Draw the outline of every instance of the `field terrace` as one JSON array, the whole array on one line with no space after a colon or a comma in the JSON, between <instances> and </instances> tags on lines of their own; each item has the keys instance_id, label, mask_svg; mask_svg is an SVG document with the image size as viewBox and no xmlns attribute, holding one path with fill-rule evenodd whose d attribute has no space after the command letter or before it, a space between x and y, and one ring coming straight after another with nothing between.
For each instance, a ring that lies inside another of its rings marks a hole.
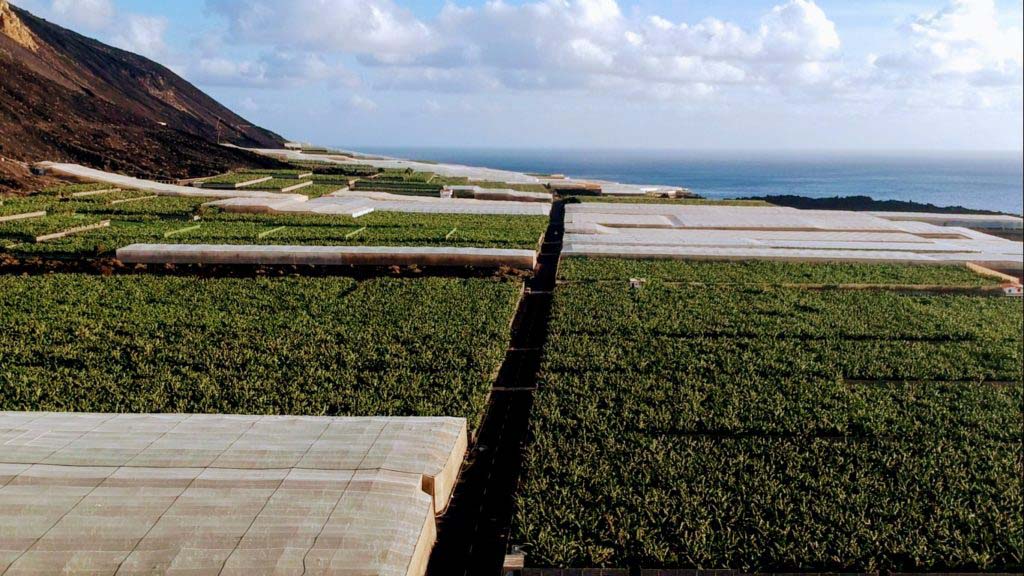
<instances>
[{"instance_id":1,"label":"field terrace","mask_svg":"<svg viewBox=\"0 0 1024 576\"><path fill-rule=\"evenodd\" d=\"M315 205L316 197L347 191L347 179L299 171L226 174L205 188L110 178L141 187L124 189L108 182L67 185L0 200L0 449L0 572L75 573L87 566L94 573L189 570L200 574L268 570L423 575L473 438L479 433L510 344L510 330L548 222L549 203L518 214L519 203L451 199L447 207L420 197L353 193L353 198L373 206L350 215L308 211L232 212L210 203L223 198L263 198ZM344 266L318 259L318 271L291 261L276 270L231 271L218 267L132 266L117 259L120 249L142 243L159 246L251 248L296 252L309 248L337 250ZM378 256L365 266L351 258L367 250ZM286 192L301 182L314 199ZM412 252L431 254L423 261L401 260ZM491 260L464 258L467 251Z\"/></svg>"},{"instance_id":2,"label":"field terrace","mask_svg":"<svg viewBox=\"0 0 1024 576\"><path fill-rule=\"evenodd\" d=\"M315 569L328 574L367 569L376 574L423 575L469 445L488 409L493 384L505 357L523 282L512 278L202 278L166 275L0 274L0 412L0 490L0 571L75 574L84 566L101 575L128 570L192 570L198 573Z\"/></svg>"},{"instance_id":3,"label":"field terrace","mask_svg":"<svg viewBox=\"0 0 1024 576\"><path fill-rule=\"evenodd\" d=\"M304 263L300 257L289 263L357 265L364 261L376 266L408 265L498 268L504 266L532 270L540 240L547 226L550 204L431 198L375 193L348 192L344 184L304 179L309 173L298 170L273 174L230 174L213 179L217 189L188 188L189 194L172 195L168 191L111 188L108 183L59 187L27 196L7 198L0 203L0 252L15 260L37 259L68 260L115 258L119 249L137 245L205 246L213 256L208 264L232 264L232 260L223 255L236 252L238 246L273 247L277 255L288 247L331 246L339 256L333 260L315 259ZM254 186L287 190L304 181L310 184L300 189L321 196L310 200L307 196L251 190ZM367 262L362 249L343 250L345 246L372 247L380 256ZM237 193L240 197L221 200L201 196L206 193L224 195ZM416 247L427 247L429 254L418 258L410 257ZM237 183L258 182L230 191L220 187ZM466 251L486 257L466 258Z\"/></svg>"},{"instance_id":4,"label":"field terrace","mask_svg":"<svg viewBox=\"0 0 1024 576\"><path fill-rule=\"evenodd\" d=\"M564 258L541 370L512 541L525 549L527 564L536 568L729 569L748 571L895 572L1004 570L1020 566L1022 555L1022 473L1022 311L1021 302L984 289L1002 281L977 275L962 267L762 262L731 263Z\"/></svg>"},{"instance_id":5,"label":"field terrace","mask_svg":"<svg viewBox=\"0 0 1024 576\"><path fill-rule=\"evenodd\" d=\"M295 169L230 173L188 186L146 182L74 167L59 170L102 181L50 189L0 202L0 509L0 571L74 571L85 564L104 574L147 566L215 573L361 569L408 576L489 573L525 562L525 575L717 569L752 571L1019 571L1022 566L1022 474L1024 318L1019 300L1003 297L1015 280L973 262L1014 272L1021 248L977 230L1017 222L788 210L757 203L660 198L629 186L625 197L544 198L544 177L323 152L290 152ZM478 267L466 258L513 254L525 260L492 260Z\"/></svg>"}]
</instances>

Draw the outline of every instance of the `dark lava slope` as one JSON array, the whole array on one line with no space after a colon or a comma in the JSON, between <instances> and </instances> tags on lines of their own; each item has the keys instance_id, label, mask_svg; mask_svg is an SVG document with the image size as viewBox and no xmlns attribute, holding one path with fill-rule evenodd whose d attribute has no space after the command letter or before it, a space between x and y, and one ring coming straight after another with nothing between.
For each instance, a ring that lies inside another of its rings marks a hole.
<instances>
[{"instance_id":1,"label":"dark lava slope","mask_svg":"<svg viewBox=\"0 0 1024 576\"><path fill-rule=\"evenodd\" d=\"M219 141L241 146L274 148L283 146L283 137L251 124L160 64L69 31L0 0L0 191L28 183L24 169L17 169L14 161L29 162L44 160L67 161L138 176L157 178L179 178L200 176L239 167L274 166L276 162L247 152L218 145Z\"/></svg>"}]
</instances>

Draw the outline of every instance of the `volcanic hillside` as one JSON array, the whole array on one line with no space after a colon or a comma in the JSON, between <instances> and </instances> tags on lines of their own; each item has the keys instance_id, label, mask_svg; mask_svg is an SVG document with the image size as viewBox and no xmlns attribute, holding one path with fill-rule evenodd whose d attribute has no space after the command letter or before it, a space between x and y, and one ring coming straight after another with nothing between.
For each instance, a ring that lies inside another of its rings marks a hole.
<instances>
[{"instance_id":1,"label":"volcanic hillside","mask_svg":"<svg viewBox=\"0 0 1024 576\"><path fill-rule=\"evenodd\" d=\"M142 177L159 178L179 178L199 176L238 167L267 167L276 162L243 151L218 145L219 141L242 146L275 148L283 145L281 136L252 125L163 66L146 58L109 46L53 24L0 0L0 191L24 186L31 182L24 163L43 160L68 161Z\"/></svg>"}]
</instances>

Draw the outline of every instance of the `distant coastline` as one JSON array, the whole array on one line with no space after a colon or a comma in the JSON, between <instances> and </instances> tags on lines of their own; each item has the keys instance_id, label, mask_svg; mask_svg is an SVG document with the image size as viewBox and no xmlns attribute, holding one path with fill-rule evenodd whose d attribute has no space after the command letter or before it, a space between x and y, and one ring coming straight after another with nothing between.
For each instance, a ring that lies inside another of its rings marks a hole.
<instances>
[{"instance_id":1,"label":"distant coastline","mask_svg":"<svg viewBox=\"0 0 1024 576\"><path fill-rule=\"evenodd\" d=\"M801 209L822 210L869 211L884 212L918 212L942 214L1006 215L1021 216L1015 213L970 208L961 206L939 206L932 204L909 201L889 200L879 200L863 195L842 197L820 198L812 198L796 195L769 195L763 196L741 198L740 200L751 200L764 201L775 205Z\"/></svg>"},{"instance_id":2,"label":"distant coastline","mask_svg":"<svg viewBox=\"0 0 1024 576\"><path fill-rule=\"evenodd\" d=\"M824 199L833 204L835 198L867 197L878 203L903 202L920 205L920 209L953 210L959 207L980 213L1004 213L1020 215L1024 211L1022 155L1015 152L987 153L899 153L881 154L845 153L636 151L632 150L548 150L396 147L392 148L344 146L361 152L420 160L456 163L528 173L560 173L583 179L589 178L627 183L685 187L706 198L723 199L775 196L796 196L813 199ZM887 210L885 203L871 210Z\"/></svg>"}]
</instances>

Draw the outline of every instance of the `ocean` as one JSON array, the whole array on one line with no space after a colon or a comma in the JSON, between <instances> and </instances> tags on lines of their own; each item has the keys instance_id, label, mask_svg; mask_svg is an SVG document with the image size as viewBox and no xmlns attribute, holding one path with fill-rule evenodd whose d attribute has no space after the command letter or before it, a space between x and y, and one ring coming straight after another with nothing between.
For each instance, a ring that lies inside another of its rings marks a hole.
<instances>
[{"instance_id":1,"label":"ocean","mask_svg":"<svg viewBox=\"0 0 1024 576\"><path fill-rule=\"evenodd\" d=\"M928 153L914 154L699 152L602 150L598 151L372 147L352 147L361 152L412 159L464 164L524 172L559 173L574 177L610 180L627 183L683 186L707 198L729 198L789 194L817 198L863 195L879 200L900 200L1024 214L1024 162L1020 153Z\"/></svg>"}]
</instances>

